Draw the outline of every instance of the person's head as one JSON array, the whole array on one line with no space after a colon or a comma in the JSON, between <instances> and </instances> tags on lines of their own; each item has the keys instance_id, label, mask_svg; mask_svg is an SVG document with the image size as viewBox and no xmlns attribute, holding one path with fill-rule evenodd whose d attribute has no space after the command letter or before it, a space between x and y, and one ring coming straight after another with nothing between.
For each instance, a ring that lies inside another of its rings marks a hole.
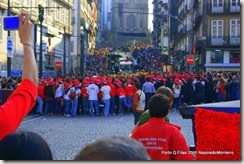
<instances>
[{"instance_id":1,"label":"person's head","mask_svg":"<svg viewBox=\"0 0 244 164\"><path fill-rule=\"evenodd\" d=\"M149 112L151 117L162 118L163 118L168 115L170 104L169 98L166 95L156 94L154 95L149 99L148 104Z\"/></svg>"},{"instance_id":2,"label":"person's head","mask_svg":"<svg viewBox=\"0 0 244 164\"><path fill-rule=\"evenodd\" d=\"M111 137L107 137L100 139L88 144L83 148L82 148L80 152L76 155L75 160L150 160L150 158L144 146L138 141L134 139L124 136L109 136Z\"/></svg>"},{"instance_id":3,"label":"person's head","mask_svg":"<svg viewBox=\"0 0 244 164\"><path fill-rule=\"evenodd\" d=\"M162 86L158 88L155 94L161 94L167 96L169 98L170 104L169 108L170 110L173 104L174 96L173 91L168 87Z\"/></svg>"},{"instance_id":4,"label":"person's head","mask_svg":"<svg viewBox=\"0 0 244 164\"><path fill-rule=\"evenodd\" d=\"M140 82L135 82L134 85L137 90L140 90L141 89L141 85Z\"/></svg>"},{"instance_id":5,"label":"person's head","mask_svg":"<svg viewBox=\"0 0 244 164\"><path fill-rule=\"evenodd\" d=\"M51 160L53 159L51 151L49 146L45 140L39 135L33 132L19 131L21 132L16 132L8 135L0 141L0 159L3 160Z\"/></svg>"}]
</instances>

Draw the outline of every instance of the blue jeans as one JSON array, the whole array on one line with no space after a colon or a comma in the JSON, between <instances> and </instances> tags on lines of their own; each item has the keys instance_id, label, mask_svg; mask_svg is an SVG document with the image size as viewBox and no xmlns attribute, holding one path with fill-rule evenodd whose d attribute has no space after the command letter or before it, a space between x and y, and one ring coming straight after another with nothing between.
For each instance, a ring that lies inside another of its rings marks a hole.
<instances>
[{"instance_id":1,"label":"blue jeans","mask_svg":"<svg viewBox=\"0 0 244 164\"><path fill-rule=\"evenodd\" d=\"M147 93L149 92L145 93L145 103L146 101L145 106L145 110L149 109L148 108L148 102L150 98L155 94L153 93Z\"/></svg>"},{"instance_id":2,"label":"blue jeans","mask_svg":"<svg viewBox=\"0 0 244 164\"><path fill-rule=\"evenodd\" d=\"M110 114L116 113L115 112L115 97L113 96L111 96L110 101Z\"/></svg>"},{"instance_id":3,"label":"blue jeans","mask_svg":"<svg viewBox=\"0 0 244 164\"><path fill-rule=\"evenodd\" d=\"M173 103L174 105L172 106L176 107L177 110L180 105L181 107L181 101L180 97L178 98L174 98Z\"/></svg>"},{"instance_id":4,"label":"blue jeans","mask_svg":"<svg viewBox=\"0 0 244 164\"><path fill-rule=\"evenodd\" d=\"M127 100L127 104L130 105L133 103L133 96L128 97L126 98ZM131 112L129 107L127 111L127 112Z\"/></svg>"},{"instance_id":5,"label":"blue jeans","mask_svg":"<svg viewBox=\"0 0 244 164\"><path fill-rule=\"evenodd\" d=\"M240 100L240 88L236 88L236 100Z\"/></svg>"},{"instance_id":6,"label":"blue jeans","mask_svg":"<svg viewBox=\"0 0 244 164\"><path fill-rule=\"evenodd\" d=\"M37 102L37 106L36 113L42 113L43 107L43 102L40 96L37 96L36 101Z\"/></svg>"},{"instance_id":7,"label":"blue jeans","mask_svg":"<svg viewBox=\"0 0 244 164\"><path fill-rule=\"evenodd\" d=\"M62 112L62 107L60 103L56 101L55 102L54 114L57 114Z\"/></svg>"},{"instance_id":8,"label":"blue jeans","mask_svg":"<svg viewBox=\"0 0 244 164\"><path fill-rule=\"evenodd\" d=\"M53 113L54 104L54 100L46 100L44 112L45 115L49 113Z\"/></svg>"},{"instance_id":9,"label":"blue jeans","mask_svg":"<svg viewBox=\"0 0 244 164\"><path fill-rule=\"evenodd\" d=\"M128 105L126 101L126 97L123 97L119 98L119 112L122 113L123 113L122 104L122 103L127 107L128 107L129 109L130 105Z\"/></svg>"},{"instance_id":10,"label":"blue jeans","mask_svg":"<svg viewBox=\"0 0 244 164\"><path fill-rule=\"evenodd\" d=\"M110 101L110 99L105 99L107 100L103 100L104 104L104 108L103 113L106 117L109 113Z\"/></svg>"},{"instance_id":11,"label":"blue jeans","mask_svg":"<svg viewBox=\"0 0 244 164\"><path fill-rule=\"evenodd\" d=\"M72 104L71 110L71 114L72 116L76 116L77 109L78 105L78 98L74 98L76 99L71 100L71 106Z\"/></svg>"},{"instance_id":12,"label":"blue jeans","mask_svg":"<svg viewBox=\"0 0 244 164\"><path fill-rule=\"evenodd\" d=\"M70 110L70 108L71 100L65 100L64 98L64 114L67 114L65 115L69 114Z\"/></svg>"},{"instance_id":13,"label":"blue jeans","mask_svg":"<svg viewBox=\"0 0 244 164\"><path fill-rule=\"evenodd\" d=\"M94 109L93 105L95 105L96 115L99 115L99 105L98 100L89 100L90 108L90 115L93 116L94 114Z\"/></svg>"},{"instance_id":14,"label":"blue jeans","mask_svg":"<svg viewBox=\"0 0 244 164\"><path fill-rule=\"evenodd\" d=\"M219 93L218 92L217 99L218 97L218 102L222 102L223 100L223 94Z\"/></svg>"},{"instance_id":15,"label":"blue jeans","mask_svg":"<svg viewBox=\"0 0 244 164\"><path fill-rule=\"evenodd\" d=\"M143 113L133 112L134 116L134 124L136 124L137 123L139 119L142 114Z\"/></svg>"},{"instance_id":16,"label":"blue jeans","mask_svg":"<svg viewBox=\"0 0 244 164\"><path fill-rule=\"evenodd\" d=\"M87 96L86 98L82 98L82 100L84 111L84 115L88 115L89 111L88 113L88 101L89 103L88 98Z\"/></svg>"}]
</instances>

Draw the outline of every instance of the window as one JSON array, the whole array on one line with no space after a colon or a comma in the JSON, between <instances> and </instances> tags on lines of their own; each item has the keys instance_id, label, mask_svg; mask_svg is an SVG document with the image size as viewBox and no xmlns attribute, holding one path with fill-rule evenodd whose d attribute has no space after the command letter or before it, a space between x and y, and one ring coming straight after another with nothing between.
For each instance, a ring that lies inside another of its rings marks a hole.
<instances>
[{"instance_id":1,"label":"window","mask_svg":"<svg viewBox=\"0 0 244 164\"><path fill-rule=\"evenodd\" d=\"M229 37L230 41L230 44L233 45L239 45L240 43L240 19L233 19L235 20L230 20L230 39Z\"/></svg>"},{"instance_id":2,"label":"window","mask_svg":"<svg viewBox=\"0 0 244 164\"><path fill-rule=\"evenodd\" d=\"M231 51L230 54L230 63L240 63L240 51Z\"/></svg>"},{"instance_id":3,"label":"window","mask_svg":"<svg viewBox=\"0 0 244 164\"><path fill-rule=\"evenodd\" d=\"M236 6L240 6L240 0L231 0L231 6L235 6L236 8Z\"/></svg>"},{"instance_id":4,"label":"window","mask_svg":"<svg viewBox=\"0 0 244 164\"><path fill-rule=\"evenodd\" d=\"M127 26L128 28L132 28L136 27L136 19L134 15L129 15L127 18Z\"/></svg>"},{"instance_id":5,"label":"window","mask_svg":"<svg viewBox=\"0 0 244 164\"><path fill-rule=\"evenodd\" d=\"M230 34L231 38L240 38L240 20L238 19L234 20L230 20Z\"/></svg>"},{"instance_id":6,"label":"window","mask_svg":"<svg viewBox=\"0 0 244 164\"><path fill-rule=\"evenodd\" d=\"M223 12L224 5L223 2L225 1L221 0L212 0L212 12L216 13L217 12Z\"/></svg>"},{"instance_id":7,"label":"window","mask_svg":"<svg viewBox=\"0 0 244 164\"><path fill-rule=\"evenodd\" d=\"M212 20L211 32L212 38L223 38L223 20Z\"/></svg>"},{"instance_id":8,"label":"window","mask_svg":"<svg viewBox=\"0 0 244 164\"><path fill-rule=\"evenodd\" d=\"M217 51L212 51L211 56L211 63L223 63L223 51L219 50L215 50Z\"/></svg>"},{"instance_id":9,"label":"window","mask_svg":"<svg viewBox=\"0 0 244 164\"><path fill-rule=\"evenodd\" d=\"M212 0L212 6L215 7L223 7L223 0Z\"/></svg>"},{"instance_id":10,"label":"window","mask_svg":"<svg viewBox=\"0 0 244 164\"><path fill-rule=\"evenodd\" d=\"M140 28L143 28L143 20L140 20Z\"/></svg>"}]
</instances>

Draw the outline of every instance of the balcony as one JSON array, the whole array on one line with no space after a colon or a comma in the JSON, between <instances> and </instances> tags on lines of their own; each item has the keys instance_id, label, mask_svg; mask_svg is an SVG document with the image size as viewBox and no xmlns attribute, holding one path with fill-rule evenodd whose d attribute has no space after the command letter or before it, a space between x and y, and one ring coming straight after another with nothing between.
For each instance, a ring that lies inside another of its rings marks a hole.
<instances>
[{"instance_id":1,"label":"balcony","mask_svg":"<svg viewBox=\"0 0 244 164\"><path fill-rule=\"evenodd\" d=\"M240 37L234 37L227 35L229 36L220 37L222 38L217 38L209 37L207 40L207 44L208 48L210 46L225 47L231 48L232 47L240 47Z\"/></svg>"},{"instance_id":2,"label":"balcony","mask_svg":"<svg viewBox=\"0 0 244 164\"><path fill-rule=\"evenodd\" d=\"M199 28L201 24L202 20L202 15L197 14L195 20L195 24L194 29L196 32Z\"/></svg>"},{"instance_id":3,"label":"balcony","mask_svg":"<svg viewBox=\"0 0 244 164\"><path fill-rule=\"evenodd\" d=\"M177 32L176 36L176 40L179 40L182 36L186 35L186 33L183 27L181 30Z\"/></svg>"},{"instance_id":4,"label":"balcony","mask_svg":"<svg viewBox=\"0 0 244 164\"><path fill-rule=\"evenodd\" d=\"M240 12L240 6L231 6L230 8L230 12Z\"/></svg>"},{"instance_id":5,"label":"balcony","mask_svg":"<svg viewBox=\"0 0 244 164\"><path fill-rule=\"evenodd\" d=\"M223 4L223 6L219 7L221 6L218 6L214 5L217 7L213 7L215 6L211 4L208 4L207 11L208 14L224 14L235 13L239 13L240 11L240 6L236 5L238 6L233 6L230 4L226 5L228 4Z\"/></svg>"}]
</instances>

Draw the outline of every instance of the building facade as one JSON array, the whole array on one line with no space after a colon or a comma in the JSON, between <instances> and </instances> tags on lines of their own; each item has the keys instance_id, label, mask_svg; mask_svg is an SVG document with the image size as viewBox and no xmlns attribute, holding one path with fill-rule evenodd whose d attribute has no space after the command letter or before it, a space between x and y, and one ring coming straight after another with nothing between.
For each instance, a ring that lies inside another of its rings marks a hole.
<instances>
[{"instance_id":1,"label":"building facade","mask_svg":"<svg viewBox=\"0 0 244 164\"><path fill-rule=\"evenodd\" d=\"M80 1L74 1L73 16L73 22L74 32L71 38L71 61L72 65L71 68L73 72L75 67L76 68L80 69L80 73L83 77L85 65L85 60L87 55L91 55L94 51L96 43L96 37L98 29L98 16L99 18L98 4L99 4L97 0L82 0Z\"/></svg>"},{"instance_id":2,"label":"building facade","mask_svg":"<svg viewBox=\"0 0 244 164\"><path fill-rule=\"evenodd\" d=\"M38 16L39 14L38 7L39 3L43 8L44 12L44 19L42 25L42 37L43 49L42 57L43 75L48 76L48 73L55 71L60 71L62 72L67 71L70 66L70 61L69 54L70 44L69 39L73 32L73 28L71 24L72 12L73 4L73 0L65 0L55 1L51 0L47 1L27 0L10 0L10 7L7 0L0 0L0 7L1 13L0 17L1 27L0 43L2 47L6 47L0 50L0 54L1 70L2 76L6 76L7 67L7 36L8 38L7 31L3 31L3 17L7 16L8 6L10 9L10 14L11 16L19 14L21 12L26 12L31 15L31 19L34 23L33 29L33 40L34 50L38 67L40 66L40 50L39 52L41 40L40 39L40 25ZM11 59L11 71L22 71L23 55L22 46L18 37L18 31L11 31L10 34L13 44L13 56ZM55 62L62 62L62 69L59 70L55 68ZM64 63L67 70L64 70Z\"/></svg>"},{"instance_id":3,"label":"building facade","mask_svg":"<svg viewBox=\"0 0 244 164\"><path fill-rule=\"evenodd\" d=\"M207 70L226 71L240 71L240 0L208 0L207 12L208 16L208 27L206 51L206 61L205 66Z\"/></svg>"},{"instance_id":4,"label":"building facade","mask_svg":"<svg viewBox=\"0 0 244 164\"><path fill-rule=\"evenodd\" d=\"M31 15L31 19L34 23L33 30L33 40L34 50L38 67L40 68L40 63L42 63L42 67L43 75L47 77L56 73L68 74L73 72L74 68L79 67L82 71L85 66L85 58L87 54L92 54L96 43L96 33L98 29L97 24L97 0L84 0L80 1L68 0L25 0L10 0L10 14L11 16L19 14L21 12L26 12ZM8 0L0 0L0 21L1 26L0 31L0 43L2 47L6 47L0 50L0 67L2 76L7 76L7 41L8 36L7 31L3 31L3 17L7 16L8 6ZM22 46L18 37L17 31L11 31L10 33L13 44L13 56L11 59L11 71L16 71L20 72L22 70L23 56ZM44 12L43 17L44 19L42 23L42 34L40 34L40 26L38 5L41 5ZM40 48L42 46L42 62L40 62ZM57 62L62 64L61 68L56 68L55 66ZM40 42L41 36L42 36L42 45L40 47Z\"/></svg>"}]
</instances>

